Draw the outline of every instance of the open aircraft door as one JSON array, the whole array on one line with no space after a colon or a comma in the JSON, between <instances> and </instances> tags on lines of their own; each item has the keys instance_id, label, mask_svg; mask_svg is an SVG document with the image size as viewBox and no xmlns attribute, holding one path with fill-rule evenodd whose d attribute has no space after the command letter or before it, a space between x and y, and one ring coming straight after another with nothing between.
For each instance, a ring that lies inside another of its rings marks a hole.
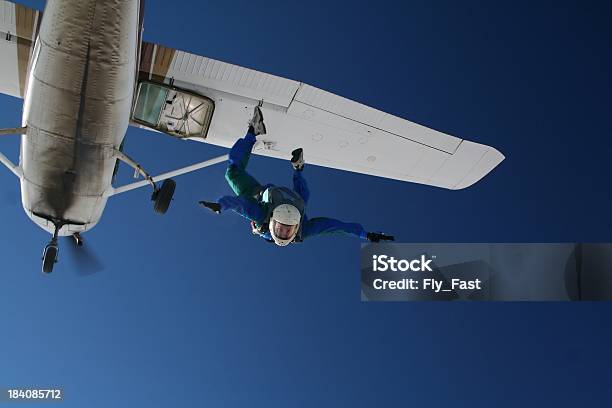
<instances>
[{"instance_id":1,"label":"open aircraft door","mask_svg":"<svg viewBox=\"0 0 612 408\"><path fill-rule=\"evenodd\" d=\"M189 91L185 91L175 87L163 84L145 81L138 84L136 101L132 114L132 120L139 125L180 138L206 138L214 111L215 105L212 99Z\"/></svg>"}]
</instances>

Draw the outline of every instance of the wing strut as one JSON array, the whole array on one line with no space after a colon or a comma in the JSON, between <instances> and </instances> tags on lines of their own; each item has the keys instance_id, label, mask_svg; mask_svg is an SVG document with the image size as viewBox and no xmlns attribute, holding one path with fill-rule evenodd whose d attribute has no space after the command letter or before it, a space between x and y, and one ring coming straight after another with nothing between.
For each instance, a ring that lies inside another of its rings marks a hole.
<instances>
[{"instance_id":1,"label":"wing strut","mask_svg":"<svg viewBox=\"0 0 612 408\"><path fill-rule=\"evenodd\" d=\"M4 154L0 153L0 163L2 164L10 170L13 174L19 178L21 178L22 174L21 172L21 168L13 163L10 159L7 158Z\"/></svg>"},{"instance_id":2,"label":"wing strut","mask_svg":"<svg viewBox=\"0 0 612 408\"><path fill-rule=\"evenodd\" d=\"M224 155L198 163L156 176L152 177L152 182L157 182L204 168L226 161L228 159L228 155ZM132 183L116 188L112 188L105 193L105 196L108 197L136 189L150 184L150 180L143 180Z\"/></svg>"},{"instance_id":3,"label":"wing strut","mask_svg":"<svg viewBox=\"0 0 612 408\"><path fill-rule=\"evenodd\" d=\"M0 163L9 169L13 174L19 178L21 178L22 174L21 169L18 165L16 165L2 153L0 153ZM27 127L21 127L17 128L6 128L0 129L0 136L11 135L21 135L26 134Z\"/></svg>"},{"instance_id":4,"label":"wing strut","mask_svg":"<svg viewBox=\"0 0 612 408\"><path fill-rule=\"evenodd\" d=\"M0 129L0 135L21 135L26 134L27 128L28 127L21 127L17 128L6 128Z\"/></svg>"}]
</instances>

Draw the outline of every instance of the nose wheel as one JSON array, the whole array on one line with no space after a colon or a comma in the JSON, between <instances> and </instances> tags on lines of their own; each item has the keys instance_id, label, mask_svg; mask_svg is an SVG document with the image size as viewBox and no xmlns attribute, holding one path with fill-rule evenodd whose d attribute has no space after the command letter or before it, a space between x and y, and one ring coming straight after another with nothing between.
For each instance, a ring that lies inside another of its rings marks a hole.
<instances>
[{"instance_id":1,"label":"nose wheel","mask_svg":"<svg viewBox=\"0 0 612 408\"><path fill-rule=\"evenodd\" d=\"M56 262L57 262L59 250L57 239L54 239L45 247L42 260L43 260L42 269L43 273L51 273Z\"/></svg>"},{"instance_id":2,"label":"nose wheel","mask_svg":"<svg viewBox=\"0 0 612 408\"><path fill-rule=\"evenodd\" d=\"M49 216L41 213L33 212L33 215L44 219L54 224L54 231L51 241L44 247L42 258L42 272L48 274L52 272L55 264L58 260L59 249L58 236L61 228L67 225L82 226L87 225L84 223L66 219L61 219ZM82 246L83 242L82 238L78 232L73 234L73 236L78 246Z\"/></svg>"},{"instance_id":3,"label":"nose wheel","mask_svg":"<svg viewBox=\"0 0 612 408\"><path fill-rule=\"evenodd\" d=\"M52 272L54 266L58 259L59 250L58 239L57 237L60 226L56 225L55 230L53 237L49 243L45 247L43 252L42 261L42 272L48 274Z\"/></svg>"}]
</instances>

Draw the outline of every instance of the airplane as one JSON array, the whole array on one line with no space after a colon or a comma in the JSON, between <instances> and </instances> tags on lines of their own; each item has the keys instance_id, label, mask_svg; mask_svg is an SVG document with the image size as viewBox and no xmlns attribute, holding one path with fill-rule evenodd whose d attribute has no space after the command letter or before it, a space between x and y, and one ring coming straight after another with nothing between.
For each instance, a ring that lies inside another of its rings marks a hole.
<instances>
[{"instance_id":1,"label":"airplane","mask_svg":"<svg viewBox=\"0 0 612 408\"><path fill-rule=\"evenodd\" d=\"M143 40L144 0L48 0L43 12L8 1L0 0L0 93L23 99L22 126L0 129L0 135L19 135L21 139L18 165L0 153L0 162L19 178L23 209L31 220L53 236L43 250L42 271L49 274L59 257L58 236L73 236L78 244L84 243L81 234L92 229L99 222L109 197L147 185L151 186L154 211L163 215L168 209L176 187L173 177L226 161L225 155L153 177L123 150L123 141L130 125L181 138L229 148L243 134L255 106L260 106L264 113L268 130L267 140L254 149L254 154L283 159L297 146L309 151L309 162L316 165L450 189L463 189L475 183L496 167L505 157L495 148L442 133L306 84L152 43ZM115 188L113 182L120 161L131 167L144 179Z\"/></svg>"}]
</instances>

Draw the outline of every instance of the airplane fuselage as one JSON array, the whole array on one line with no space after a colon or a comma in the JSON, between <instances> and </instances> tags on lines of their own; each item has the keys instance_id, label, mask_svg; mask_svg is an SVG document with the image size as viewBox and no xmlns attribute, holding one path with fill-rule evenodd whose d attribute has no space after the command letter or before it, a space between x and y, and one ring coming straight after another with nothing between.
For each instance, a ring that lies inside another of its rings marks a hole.
<instances>
[{"instance_id":1,"label":"airplane fuselage","mask_svg":"<svg viewBox=\"0 0 612 408\"><path fill-rule=\"evenodd\" d=\"M110 188L116 162L115 149L119 149L128 128L135 85L139 43L139 0L48 0L31 59L24 102L23 125L27 127L27 133L22 137L20 163L23 173L21 180L22 202L24 210L33 221L52 234L55 226L50 220L58 220L66 223L58 235L69 235L91 229L99 221L107 201L105 194Z\"/></svg>"}]
</instances>

